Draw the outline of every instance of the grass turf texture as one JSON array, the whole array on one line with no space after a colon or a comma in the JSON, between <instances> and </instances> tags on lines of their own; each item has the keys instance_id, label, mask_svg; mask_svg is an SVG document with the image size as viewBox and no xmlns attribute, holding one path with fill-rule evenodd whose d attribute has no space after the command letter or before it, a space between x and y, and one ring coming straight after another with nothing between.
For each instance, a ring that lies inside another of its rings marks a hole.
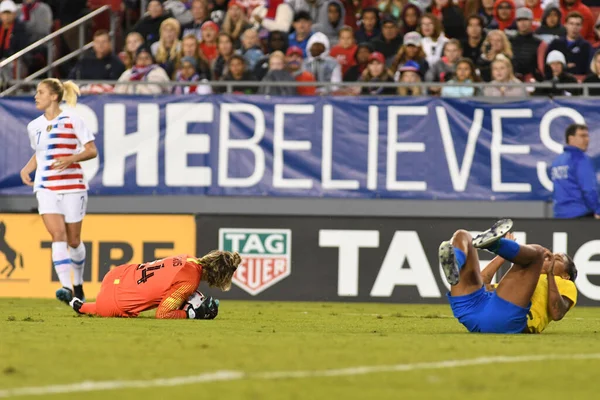
<instances>
[{"instance_id":1,"label":"grass turf texture","mask_svg":"<svg viewBox=\"0 0 600 400\"><path fill-rule=\"evenodd\" d=\"M0 389L111 380L148 380L192 375L223 370L250 372L317 370L468 359L500 355L504 356L600 353L600 308L574 308L563 321L553 324L541 335L471 335L454 319L448 306L319 303L278 303L222 301L218 318L212 321L154 320L152 311L136 319L107 319L75 315L71 309L54 300L0 299ZM396 399L400 398L489 399L548 399L561 398L584 399L597 398L599 359L540 361L379 373L334 377L312 377L297 379L257 380L248 379L140 389L124 389L22 397L18 398L50 398L105 399L110 397L133 399L201 398L234 399Z\"/></svg>"}]
</instances>

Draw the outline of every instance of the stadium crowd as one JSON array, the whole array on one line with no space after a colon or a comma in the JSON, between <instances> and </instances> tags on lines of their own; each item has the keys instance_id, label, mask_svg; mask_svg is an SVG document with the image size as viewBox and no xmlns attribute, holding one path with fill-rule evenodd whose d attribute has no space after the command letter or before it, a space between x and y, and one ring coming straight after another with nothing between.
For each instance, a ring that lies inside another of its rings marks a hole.
<instances>
[{"instance_id":1,"label":"stadium crowd","mask_svg":"<svg viewBox=\"0 0 600 400\"><path fill-rule=\"evenodd\" d=\"M141 85L95 85L87 90L137 94L225 92L226 87L211 87L207 81L227 81L233 92L279 95L349 94L414 96L426 94L453 97L477 96L580 95L581 89L559 89L555 86L533 91L526 83L547 81L557 83L600 82L600 16L580 0L562 0L558 3L545 0L303 0L149 0L145 14L125 33L124 49L113 49L108 31L99 29L93 33L93 49L79 59L68 74L71 79L87 80L148 81ZM0 2L2 25L0 32L0 60L51 32L53 17L67 24L81 15L86 6L86 0L24 1L17 5L11 0ZM380 82L446 82L455 84L441 87L413 86L381 87ZM314 86L252 86L251 81L283 82L290 81L315 82ZM491 86L481 90L459 84L468 82L523 83L518 86ZM341 81L361 81L369 84L361 88L335 87ZM123 0L121 9L139 9L140 1ZM150 84L169 81L190 82L188 87ZM600 89L591 88L589 95L600 95ZM320 82L332 82L325 87Z\"/></svg>"}]
</instances>

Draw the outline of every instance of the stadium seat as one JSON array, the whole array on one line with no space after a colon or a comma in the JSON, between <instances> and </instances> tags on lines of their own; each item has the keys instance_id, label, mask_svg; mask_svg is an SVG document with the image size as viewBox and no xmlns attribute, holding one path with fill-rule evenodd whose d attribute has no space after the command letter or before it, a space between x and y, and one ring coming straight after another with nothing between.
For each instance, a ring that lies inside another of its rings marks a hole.
<instances>
[{"instance_id":1,"label":"stadium seat","mask_svg":"<svg viewBox=\"0 0 600 400\"><path fill-rule=\"evenodd\" d=\"M545 68L545 61L547 48L548 46L546 42L542 41L538 47L537 54L537 63L539 71L543 74L544 74Z\"/></svg>"}]
</instances>

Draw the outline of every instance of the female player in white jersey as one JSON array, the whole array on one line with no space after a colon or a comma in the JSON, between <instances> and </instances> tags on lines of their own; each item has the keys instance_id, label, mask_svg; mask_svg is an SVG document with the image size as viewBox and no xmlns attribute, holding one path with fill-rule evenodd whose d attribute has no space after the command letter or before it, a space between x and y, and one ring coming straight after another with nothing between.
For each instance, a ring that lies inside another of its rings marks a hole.
<instances>
[{"instance_id":1,"label":"female player in white jersey","mask_svg":"<svg viewBox=\"0 0 600 400\"><path fill-rule=\"evenodd\" d=\"M70 81L62 83L59 79L45 79L38 85L35 97L36 108L45 113L28 124L27 128L30 141L35 153L21 171L21 178L24 184L32 186L38 201L38 209L46 227L52 238L52 258L54 267L62 287L56 291L56 297L68 304L74 296L78 298L84 297L83 288L83 274L86 252L80 237L82 224L86 211L88 188L79 162L95 158L97 153L93 135L86 127L81 118L72 112L61 110L59 106L63 100L70 106L75 106L79 92L77 85ZM35 171L35 178L33 183L29 174ZM74 272L74 280L71 282L71 268Z\"/></svg>"}]
</instances>

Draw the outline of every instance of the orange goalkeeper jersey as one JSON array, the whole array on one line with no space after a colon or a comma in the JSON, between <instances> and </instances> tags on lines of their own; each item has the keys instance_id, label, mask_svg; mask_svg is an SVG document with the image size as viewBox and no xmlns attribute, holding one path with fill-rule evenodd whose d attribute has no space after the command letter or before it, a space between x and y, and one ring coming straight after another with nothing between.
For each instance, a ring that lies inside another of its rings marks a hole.
<instances>
[{"instance_id":1,"label":"orange goalkeeper jersey","mask_svg":"<svg viewBox=\"0 0 600 400\"><path fill-rule=\"evenodd\" d=\"M102 288L96 303L85 303L80 311L84 313L93 313L105 305L99 304L105 301L110 302L118 308L120 316L136 316L141 312L156 308L156 318L165 318L180 319L187 318L186 312L180 309L189 296L198 288L202 274L202 267L198 263L197 258L186 255L179 255L141 264L132 264L117 267L109 272L103 281Z\"/></svg>"}]
</instances>

